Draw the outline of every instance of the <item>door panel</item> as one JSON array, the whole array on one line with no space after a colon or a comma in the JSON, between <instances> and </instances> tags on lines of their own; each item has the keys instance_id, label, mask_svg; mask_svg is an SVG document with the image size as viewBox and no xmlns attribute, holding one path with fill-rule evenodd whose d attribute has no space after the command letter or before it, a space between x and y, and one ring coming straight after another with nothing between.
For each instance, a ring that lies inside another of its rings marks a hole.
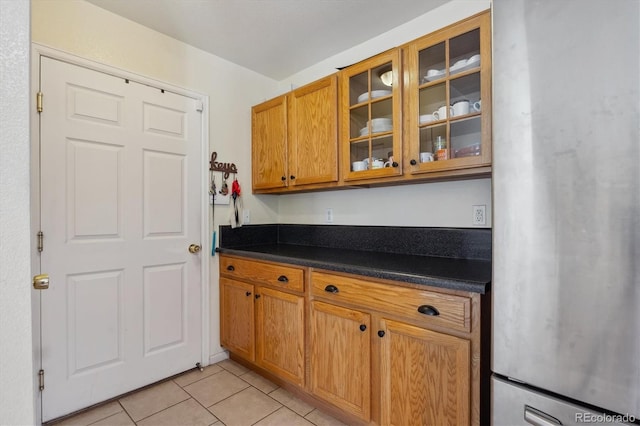
<instances>
[{"instance_id":1,"label":"door panel","mask_svg":"<svg viewBox=\"0 0 640 426\"><path fill-rule=\"evenodd\" d=\"M41 89L45 98L40 133L41 226L45 242L41 258L41 272L50 274L50 288L41 294L42 364L46 379L42 397L44 422L192 368L201 358L201 256L188 253L188 244L199 243L201 232L201 118L193 99L48 58L41 58Z\"/></svg>"},{"instance_id":2,"label":"door panel","mask_svg":"<svg viewBox=\"0 0 640 426\"><path fill-rule=\"evenodd\" d=\"M146 356L186 343L187 332L186 313L187 308L186 304L187 286L185 264L176 264L174 265L151 266L144 268L144 330L145 352Z\"/></svg>"},{"instance_id":3,"label":"door panel","mask_svg":"<svg viewBox=\"0 0 640 426\"><path fill-rule=\"evenodd\" d=\"M122 313L118 307L123 305L123 270L73 275L68 277L67 285L68 291L67 302L69 320L67 324L68 348L68 370L71 377L86 374L92 371L124 362L123 355L123 339L125 334L123 328ZM91 345L84 344L97 335L101 337Z\"/></svg>"},{"instance_id":4,"label":"door panel","mask_svg":"<svg viewBox=\"0 0 640 426\"><path fill-rule=\"evenodd\" d=\"M257 319L256 339L257 343L257 363L272 372L289 381L300 385L304 385L304 364L305 360L304 345L304 297L286 293L280 291L262 287L258 287L257 292L260 296L256 303Z\"/></svg>"},{"instance_id":5,"label":"door panel","mask_svg":"<svg viewBox=\"0 0 640 426\"><path fill-rule=\"evenodd\" d=\"M220 278L221 316L221 345L250 361L254 361L255 357L254 310L254 286L252 285L222 277Z\"/></svg>"},{"instance_id":6,"label":"door panel","mask_svg":"<svg viewBox=\"0 0 640 426\"><path fill-rule=\"evenodd\" d=\"M313 300L311 310L311 387L314 394L319 397L367 421L370 419L371 393L371 381L370 376L371 354L370 315L366 313Z\"/></svg>"},{"instance_id":7,"label":"door panel","mask_svg":"<svg viewBox=\"0 0 640 426\"><path fill-rule=\"evenodd\" d=\"M464 339L390 320L381 320L381 328L385 333L381 340L381 423L387 425L468 425L470 421L470 342Z\"/></svg>"}]
</instances>

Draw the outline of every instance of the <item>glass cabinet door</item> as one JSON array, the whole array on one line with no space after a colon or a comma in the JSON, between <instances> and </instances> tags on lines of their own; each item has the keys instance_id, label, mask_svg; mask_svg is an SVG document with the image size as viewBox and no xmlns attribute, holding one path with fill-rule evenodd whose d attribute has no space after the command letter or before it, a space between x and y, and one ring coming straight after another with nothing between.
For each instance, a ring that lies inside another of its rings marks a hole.
<instances>
[{"instance_id":1,"label":"glass cabinet door","mask_svg":"<svg viewBox=\"0 0 640 426\"><path fill-rule=\"evenodd\" d=\"M482 166L491 164L490 107L490 46L489 17L487 13L420 39L408 46L406 92L408 117L405 138L410 145L407 149L410 173L420 173Z\"/></svg>"},{"instance_id":2,"label":"glass cabinet door","mask_svg":"<svg viewBox=\"0 0 640 426\"><path fill-rule=\"evenodd\" d=\"M342 126L341 137L344 175L346 180L366 179L399 175L401 171L400 163L402 158L400 141L402 125L400 117L400 101L401 93L399 85L399 49L393 50L342 70Z\"/></svg>"}]
</instances>

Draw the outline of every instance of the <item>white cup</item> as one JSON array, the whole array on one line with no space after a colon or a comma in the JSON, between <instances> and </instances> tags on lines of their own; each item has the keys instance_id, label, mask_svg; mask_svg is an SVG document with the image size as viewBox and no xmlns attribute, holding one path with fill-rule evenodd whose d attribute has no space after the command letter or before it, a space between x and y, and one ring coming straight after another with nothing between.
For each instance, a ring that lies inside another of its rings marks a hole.
<instances>
[{"instance_id":1,"label":"white cup","mask_svg":"<svg viewBox=\"0 0 640 426\"><path fill-rule=\"evenodd\" d=\"M472 104L472 107L475 112L480 112L481 110L481 100L478 100L478 101Z\"/></svg>"},{"instance_id":2,"label":"white cup","mask_svg":"<svg viewBox=\"0 0 640 426\"><path fill-rule=\"evenodd\" d=\"M436 120L443 120L447 118L447 110L450 115L452 112L452 107L449 107L445 105L446 106L442 106L436 111L433 114Z\"/></svg>"},{"instance_id":3,"label":"white cup","mask_svg":"<svg viewBox=\"0 0 640 426\"><path fill-rule=\"evenodd\" d=\"M468 100L462 100L455 102L452 106L452 116L457 116L469 114L469 110L470 104Z\"/></svg>"},{"instance_id":4,"label":"white cup","mask_svg":"<svg viewBox=\"0 0 640 426\"><path fill-rule=\"evenodd\" d=\"M419 157L421 163L428 162L430 162L434 160L433 153L429 152L420 152Z\"/></svg>"},{"instance_id":5,"label":"white cup","mask_svg":"<svg viewBox=\"0 0 640 426\"><path fill-rule=\"evenodd\" d=\"M356 161L352 163L352 170L355 171L361 171L366 170L367 166L367 164L363 161Z\"/></svg>"},{"instance_id":6,"label":"white cup","mask_svg":"<svg viewBox=\"0 0 640 426\"><path fill-rule=\"evenodd\" d=\"M375 159L372 163L372 169L376 169L383 168L384 166L384 162L383 160Z\"/></svg>"}]
</instances>

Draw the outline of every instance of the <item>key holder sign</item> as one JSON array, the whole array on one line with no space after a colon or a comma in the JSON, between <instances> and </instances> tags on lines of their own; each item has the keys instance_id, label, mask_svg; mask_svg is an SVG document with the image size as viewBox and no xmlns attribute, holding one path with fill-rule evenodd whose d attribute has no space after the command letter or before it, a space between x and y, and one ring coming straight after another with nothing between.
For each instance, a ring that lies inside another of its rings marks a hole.
<instances>
[{"instance_id":1,"label":"key holder sign","mask_svg":"<svg viewBox=\"0 0 640 426\"><path fill-rule=\"evenodd\" d=\"M216 161L217 157L217 152L212 152L211 156L210 167L209 171L217 171L223 173L224 180L228 179L231 173L236 174L238 173L238 169L234 163L224 163Z\"/></svg>"},{"instance_id":2,"label":"key holder sign","mask_svg":"<svg viewBox=\"0 0 640 426\"><path fill-rule=\"evenodd\" d=\"M225 163L216 161L217 159L217 152L212 152L210 164L211 185L209 193L210 193L210 203L214 205L230 205L230 189L227 183L230 174L236 175L238 172L237 166L233 163ZM213 172L219 172L222 174L220 182L217 182Z\"/></svg>"}]
</instances>

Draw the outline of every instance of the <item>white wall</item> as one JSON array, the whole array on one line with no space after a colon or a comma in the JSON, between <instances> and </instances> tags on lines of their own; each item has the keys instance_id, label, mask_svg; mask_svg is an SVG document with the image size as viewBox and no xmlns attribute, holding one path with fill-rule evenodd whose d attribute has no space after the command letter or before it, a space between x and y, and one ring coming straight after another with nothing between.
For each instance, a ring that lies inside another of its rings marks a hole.
<instances>
[{"instance_id":1,"label":"white wall","mask_svg":"<svg viewBox=\"0 0 640 426\"><path fill-rule=\"evenodd\" d=\"M251 153L250 148L251 121L250 106L260 102L276 89L277 82L261 75L149 29L82 0L32 0L32 41L88 59L204 94L209 96L210 150L218 152L218 161L235 163L239 171L238 178L244 190L244 206L251 209L252 220L261 223L273 223L278 221L277 198L260 198L252 196L250 192ZM217 257L212 257L210 263L211 289L210 354L214 356L222 351L219 345L219 321L218 265ZM229 206L216 206L214 230L220 225L228 223Z\"/></svg>"},{"instance_id":2,"label":"white wall","mask_svg":"<svg viewBox=\"0 0 640 426\"><path fill-rule=\"evenodd\" d=\"M334 208L334 224L454 227L472 227L472 205L486 205L487 227L491 225L491 179L482 179L441 183L431 183L371 189L360 189L279 196L278 219L281 223L324 223L325 208ZM339 67L355 63L393 47L400 45L487 9L491 6L490 0L457 0L448 3L384 34L336 55L282 81L273 95L285 92L332 73Z\"/></svg>"},{"instance_id":3,"label":"white wall","mask_svg":"<svg viewBox=\"0 0 640 426\"><path fill-rule=\"evenodd\" d=\"M35 423L34 378L34 367L32 351L30 251L31 235L30 231L29 170L29 7L29 1L0 0L0 221L0 423L8 425L31 425Z\"/></svg>"}]
</instances>

